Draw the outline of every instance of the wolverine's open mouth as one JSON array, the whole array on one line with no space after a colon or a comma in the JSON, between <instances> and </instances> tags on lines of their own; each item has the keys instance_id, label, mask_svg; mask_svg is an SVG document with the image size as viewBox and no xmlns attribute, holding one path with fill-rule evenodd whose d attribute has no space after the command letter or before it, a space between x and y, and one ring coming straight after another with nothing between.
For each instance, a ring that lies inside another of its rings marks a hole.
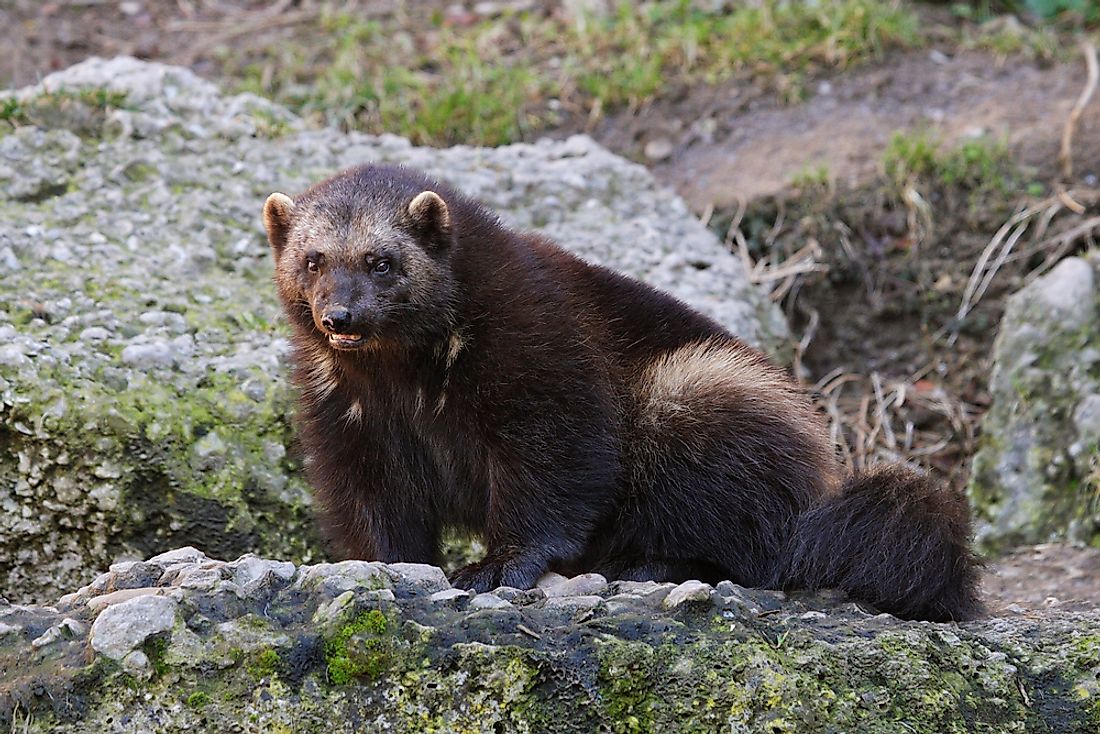
<instances>
[{"instance_id":1,"label":"wolverine's open mouth","mask_svg":"<svg viewBox=\"0 0 1100 734\"><path fill-rule=\"evenodd\" d=\"M360 347L365 341L364 337L359 334L328 334L328 340L331 347L338 349L352 350Z\"/></svg>"}]
</instances>

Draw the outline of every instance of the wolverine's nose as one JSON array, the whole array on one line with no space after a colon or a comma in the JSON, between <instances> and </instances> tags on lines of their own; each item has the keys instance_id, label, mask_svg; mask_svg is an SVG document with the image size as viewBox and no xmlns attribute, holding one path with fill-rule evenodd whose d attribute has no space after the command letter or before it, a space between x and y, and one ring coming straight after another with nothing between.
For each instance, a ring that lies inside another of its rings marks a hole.
<instances>
[{"instance_id":1,"label":"wolverine's nose","mask_svg":"<svg viewBox=\"0 0 1100 734\"><path fill-rule=\"evenodd\" d=\"M346 308L340 307L335 307L325 311L322 316L321 323L328 330L335 333L345 333L351 322L351 314Z\"/></svg>"}]
</instances>

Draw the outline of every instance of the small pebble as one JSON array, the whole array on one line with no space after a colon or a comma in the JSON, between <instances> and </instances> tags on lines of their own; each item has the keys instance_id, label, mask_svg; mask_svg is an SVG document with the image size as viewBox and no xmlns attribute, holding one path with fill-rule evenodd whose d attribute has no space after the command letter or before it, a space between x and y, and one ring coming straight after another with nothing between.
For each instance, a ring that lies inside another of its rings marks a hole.
<instances>
[{"instance_id":1,"label":"small pebble","mask_svg":"<svg viewBox=\"0 0 1100 734\"><path fill-rule=\"evenodd\" d=\"M574 577L547 587L542 587L548 598L559 597L590 595L602 593L608 588L608 582L601 574L590 573Z\"/></svg>"},{"instance_id":2,"label":"small pebble","mask_svg":"<svg viewBox=\"0 0 1100 734\"><path fill-rule=\"evenodd\" d=\"M670 591L663 601L662 606L669 611L686 604L693 603L709 602L711 598L712 586L696 580L689 580L680 584Z\"/></svg>"},{"instance_id":3,"label":"small pebble","mask_svg":"<svg viewBox=\"0 0 1100 734\"><path fill-rule=\"evenodd\" d=\"M490 593L480 593L473 597L469 603L469 609L473 610L496 609L513 609L513 604Z\"/></svg>"}]
</instances>

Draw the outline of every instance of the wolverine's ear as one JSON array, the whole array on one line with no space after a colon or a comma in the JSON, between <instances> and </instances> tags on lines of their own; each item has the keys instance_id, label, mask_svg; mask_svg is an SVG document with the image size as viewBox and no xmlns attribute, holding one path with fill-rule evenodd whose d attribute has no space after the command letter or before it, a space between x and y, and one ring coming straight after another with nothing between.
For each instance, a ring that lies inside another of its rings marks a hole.
<instances>
[{"instance_id":1,"label":"wolverine's ear","mask_svg":"<svg viewBox=\"0 0 1100 734\"><path fill-rule=\"evenodd\" d=\"M408 212L413 221L419 228L445 234L450 233L451 225L450 213L445 201L437 194L431 190L422 192L412 199L408 208Z\"/></svg>"},{"instance_id":2,"label":"wolverine's ear","mask_svg":"<svg viewBox=\"0 0 1100 734\"><path fill-rule=\"evenodd\" d=\"M273 193L266 200L263 211L263 219L269 242L277 261L281 255L286 243L290 228L291 216L294 209L294 201L283 193Z\"/></svg>"}]
</instances>

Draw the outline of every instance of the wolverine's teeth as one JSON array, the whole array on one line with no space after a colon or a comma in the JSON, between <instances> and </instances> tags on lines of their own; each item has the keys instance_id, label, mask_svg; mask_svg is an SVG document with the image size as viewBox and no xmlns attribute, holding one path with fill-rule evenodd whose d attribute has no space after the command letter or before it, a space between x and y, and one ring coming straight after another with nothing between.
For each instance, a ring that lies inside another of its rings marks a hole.
<instances>
[{"instance_id":1,"label":"wolverine's teeth","mask_svg":"<svg viewBox=\"0 0 1100 734\"><path fill-rule=\"evenodd\" d=\"M356 341L362 339L362 335L354 334L332 334L331 338L343 340Z\"/></svg>"}]
</instances>

